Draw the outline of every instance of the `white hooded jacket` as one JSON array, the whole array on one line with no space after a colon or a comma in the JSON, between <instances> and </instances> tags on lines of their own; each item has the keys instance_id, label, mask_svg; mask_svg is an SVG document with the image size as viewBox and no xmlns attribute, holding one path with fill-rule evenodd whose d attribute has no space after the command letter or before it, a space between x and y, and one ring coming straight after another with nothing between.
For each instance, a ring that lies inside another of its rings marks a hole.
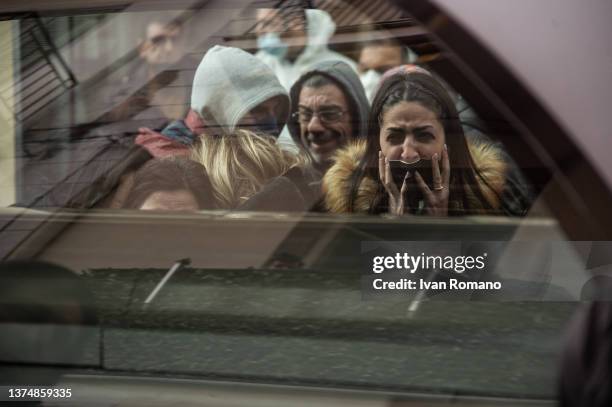
<instances>
[{"instance_id":1,"label":"white hooded jacket","mask_svg":"<svg viewBox=\"0 0 612 407\"><path fill-rule=\"evenodd\" d=\"M281 85L271 70L252 55L247 52L237 48L220 46L216 45L207 51L196 70L193 82L191 98L191 109L197 112L208 126L215 126L224 134L232 133L241 119L253 108L270 98L277 96L284 97L287 110L281 113L279 119L285 122L288 117L289 96L287 92Z\"/></svg>"},{"instance_id":2,"label":"white hooded jacket","mask_svg":"<svg viewBox=\"0 0 612 407\"><path fill-rule=\"evenodd\" d=\"M335 60L343 61L356 71L356 63L351 59L328 48L329 41L335 32L336 26L330 15L325 11L313 9L306 10L307 28L307 41L304 49L293 63L283 58L283 59L263 51L258 51L255 55L272 69L285 89L289 90L296 80L311 68L313 65L323 61Z\"/></svg>"}]
</instances>

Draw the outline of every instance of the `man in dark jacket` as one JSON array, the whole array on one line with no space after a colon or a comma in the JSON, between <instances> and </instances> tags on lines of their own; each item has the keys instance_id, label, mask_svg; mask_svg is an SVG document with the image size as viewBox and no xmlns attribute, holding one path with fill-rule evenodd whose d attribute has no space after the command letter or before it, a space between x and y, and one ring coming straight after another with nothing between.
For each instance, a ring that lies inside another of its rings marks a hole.
<instances>
[{"instance_id":1,"label":"man in dark jacket","mask_svg":"<svg viewBox=\"0 0 612 407\"><path fill-rule=\"evenodd\" d=\"M313 162L313 172L316 178L320 178L330 166L332 157L337 150L352 140L366 136L369 105L362 85L355 71L347 64L341 61L324 61L315 65L313 69L303 74L291 88L290 93L292 110L288 126L291 136L302 152L308 155Z\"/></svg>"}]
</instances>

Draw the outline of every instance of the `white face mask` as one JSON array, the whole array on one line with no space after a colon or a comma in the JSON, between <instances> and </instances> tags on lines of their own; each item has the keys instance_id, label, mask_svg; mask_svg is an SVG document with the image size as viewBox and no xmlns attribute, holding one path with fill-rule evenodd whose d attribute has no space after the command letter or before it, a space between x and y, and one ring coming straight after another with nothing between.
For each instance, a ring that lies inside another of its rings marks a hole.
<instances>
[{"instance_id":1,"label":"white face mask","mask_svg":"<svg viewBox=\"0 0 612 407\"><path fill-rule=\"evenodd\" d=\"M257 44L259 49L267 53L280 59L282 59L286 56L288 49L288 45L281 39L279 34L274 32L270 32L262 35L257 38Z\"/></svg>"},{"instance_id":2,"label":"white face mask","mask_svg":"<svg viewBox=\"0 0 612 407\"><path fill-rule=\"evenodd\" d=\"M371 102L378 87L378 85L382 76L380 73L373 69L371 69L361 74L360 75L360 79L364 87L367 98Z\"/></svg>"}]
</instances>

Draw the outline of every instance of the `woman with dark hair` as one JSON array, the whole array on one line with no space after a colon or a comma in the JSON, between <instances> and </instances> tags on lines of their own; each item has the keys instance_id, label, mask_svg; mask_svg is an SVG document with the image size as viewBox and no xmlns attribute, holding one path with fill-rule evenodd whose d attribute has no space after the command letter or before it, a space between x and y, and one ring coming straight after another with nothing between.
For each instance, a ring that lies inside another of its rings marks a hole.
<instances>
[{"instance_id":1,"label":"woman with dark hair","mask_svg":"<svg viewBox=\"0 0 612 407\"><path fill-rule=\"evenodd\" d=\"M134 173L130 181L132 184L128 195L121 207L129 209L158 210L169 210L190 211L215 208L212 185L204 167L191 159L180 157L151 159Z\"/></svg>"},{"instance_id":2,"label":"woman with dark hair","mask_svg":"<svg viewBox=\"0 0 612 407\"><path fill-rule=\"evenodd\" d=\"M364 143L353 145L337 154L334 164L324 177L323 184L326 208L333 213L349 212L377 214L388 213L399 215L406 213L442 216L450 215L495 214L523 214L527 206L504 202L509 195L504 192L510 165L502 148L483 138L466 138L453 101L442 85L426 71L420 68L411 69L403 66L384 76L373 100L369 119L368 136Z\"/></svg>"}]
</instances>

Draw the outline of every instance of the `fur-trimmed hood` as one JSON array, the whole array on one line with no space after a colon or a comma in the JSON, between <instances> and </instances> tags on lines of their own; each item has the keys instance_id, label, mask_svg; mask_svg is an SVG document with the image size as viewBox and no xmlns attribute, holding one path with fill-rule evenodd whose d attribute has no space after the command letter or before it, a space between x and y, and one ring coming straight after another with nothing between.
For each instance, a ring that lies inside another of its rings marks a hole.
<instances>
[{"instance_id":1,"label":"fur-trimmed hood","mask_svg":"<svg viewBox=\"0 0 612 407\"><path fill-rule=\"evenodd\" d=\"M324 176L322 183L325 209L332 213L348 213L352 179L366 150L366 140L360 140L338 151L334 158L334 163ZM495 209L500 209L502 205L501 200L506 183L506 175L509 167L501 147L487 140L467 138L468 147L475 165L486 182L480 181L480 186L487 201ZM369 211L378 190L378 181L366 175L361 182L354 204L355 212L364 213ZM469 192L467 197L470 207L484 208L483 204L473 193Z\"/></svg>"}]
</instances>

